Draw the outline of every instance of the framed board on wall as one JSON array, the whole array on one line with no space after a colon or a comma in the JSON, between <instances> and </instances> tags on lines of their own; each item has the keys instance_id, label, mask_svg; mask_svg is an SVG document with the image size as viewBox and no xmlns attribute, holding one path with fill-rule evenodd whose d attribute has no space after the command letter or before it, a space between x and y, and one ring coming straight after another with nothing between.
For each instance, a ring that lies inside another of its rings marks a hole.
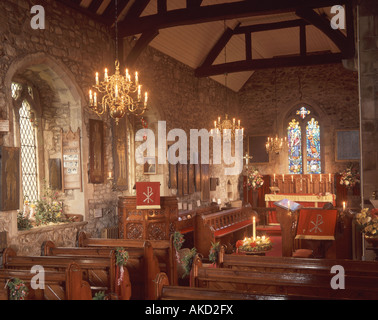
<instances>
[{"instance_id":1,"label":"framed board on wall","mask_svg":"<svg viewBox=\"0 0 378 320\"><path fill-rule=\"evenodd\" d=\"M89 182L95 184L99 184L104 183L104 152L103 154L104 146L104 132L103 121L97 120L89 119L89 166Z\"/></svg>"},{"instance_id":2,"label":"framed board on wall","mask_svg":"<svg viewBox=\"0 0 378 320\"><path fill-rule=\"evenodd\" d=\"M70 129L66 134L61 130L62 144L62 163L61 167L62 173L63 191L66 190L78 189L82 190L81 158L80 128L75 133Z\"/></svg>"},{"instance_id":3,"label":"framed board on wall","mask_svg":"<svg viewBox=\"0 0 378 320\"><path fill-rule=\"evenodd\" d=\"M249 156L253 156L250 162L255 164L264 163L269 163L269 155L266 151L266 147L265 146L268 136L249 136L248 145L248 152Z\"/></svg>"},{"instance_id":4,"label":"framed board on wall","mask_svg":"<svg viewBox=\"0 0 378 320\"><path fill-rule=\"evenodd\" d=\"M20 201L20 148L11 147L7 147L1 146L0 149L0 211L6 211L15 210L19 209Z\"/></svg>"},{"instance_id":5,"label":"framed board on wall","mask_svg":"<svg viewBox=\"0 0 378 320\"><path fill-rule=\"evenodd\" d=\"M359 130L336 130L336 142L335 155L336 161L360 161L360 151L359 134Z\"/></svg>"}]
</instances>

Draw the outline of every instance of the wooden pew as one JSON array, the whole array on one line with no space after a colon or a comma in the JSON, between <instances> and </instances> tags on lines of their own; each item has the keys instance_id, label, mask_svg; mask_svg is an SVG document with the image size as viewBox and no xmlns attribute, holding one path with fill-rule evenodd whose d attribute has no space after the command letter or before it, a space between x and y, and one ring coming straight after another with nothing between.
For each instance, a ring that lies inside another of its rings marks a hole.
<instances>
[{"instance_id":1,"label":"wooden pew","mask_svg":"<svg viewBox=\"0 0 378 320\"><path fill-rule=\"evenodd\" d=\"M158 260L155 255L150 241L143 241L143 247L135 247L123 248L128 251L129 257L126 267L129 273L132 286L133 287L131 299L151 299L154 288L153 280L160 271ZM41 252L42 256L63 256L68 257L72 256L91 257L109 257L112 253L115 247L107 247L103 246L97 247L56 247L53 242L47 241L42 244Z\"/></svg>"},{"instance_id":2,"label":"wooden pew","mask_svg":"<svg viewBox=\"0 0 378 320\"><path fill-rule=\"evenodd\" d=\"M110 294L117 294L120 300L129 300L131 296L131 287L128 270L125 268L124 276L122 282L118 285L117 267L115 263L115 252L113 251L110 256L106 257L67 256L17 256L16 252L10 248L6 248L3 253L3 268L6 269L21 270L30 269L35 265L41 265L45 270L60 271L65 270L70 263L75 262L83 271L85 281L86 281L90 284L92 291L104 291Z\"/></svg>"},{"instance_id":3,"label":"wooden pew","mask_svg":"<svg viewBox=\"0 0 378 320\"><path fill-rule=\"evenodd\" d=\"M374 276L358 275L351 275L345 274L345 289L340 289L336 290L331 288L331 279L336 275L332 274L289 272L276 272L247 269L249 270L236 270L228 268L215 268L203 267L200 257L196 257L193 263L191 278L191 287L203 287L214 290L222 290L241 291L251 293L275 294L294 295L306 297L317 297L320 299L353 299L374 300L378 299L378 277Z\"/></svg>"},{"instance_id":4,"label":"wooden pew","mask_svg":"<svg viewBox=\"0 0 378 320\"><path fill-rule=\"evenodd\" d=\"M289 273L290 272L306 273L329 274L332 266L339 265L343 267L347 275L373 276L378 278L378 264L374 261L365 261L342 259L319 259L303 258L281 257L257 256L249 255L227 254L225 252L225 248L221 247L218 257L217 266L221 268L229 268L237 270L253 270L258 271L281 272Z\"/></svg>"},{"instance_id":5,"label":"wooden pew","mask_svg":"<svg viewBox=\"0 0 378 320\"><path fill-rule=\"evenodd\" d=\"M146 274L151 277L149 278L147 288L144 297L148 297L148 299L153 299L153 281L159 272L165 272L169 277L171 283L178 284L177 269L177 263L175 251L173 244L173 236L170 237L170 240L148 240L147 242L151 249L149 250L145 249L145 240L112 239L92 238L82 231L78 233L78 240L77 242L79 247L108 248L113 248L122 247L130 253L133 252L141 252L145 255L149 255L148 261L153 261L157 260L157 262L149 264L151 270ZM133 280L135 281L134 276L136 274L140 276L143 265L129 270Z\"/></svg>"},{"instance_id":6,"label":"wooden pew","mask_svg":"<svg viewBox=\"0 0 378 320\"><path fill-rule=\"evenodd\" d=\"M292 295L272 294L256 294L240 291L218 290L212 290L204 288L181 286L170 286L168 278L165 273L159 273L155 281L155 300L296 300L319 299L316 297L305 297Z\"/></svg>"},{"instance_id":7,"label":"wooden pew","mask_svg":"<svg viewBox=\"0 0 378 320\"><path fill-rule=\"evenodd\" d=\"M243 239L246 235L247 228L252 225L252 217L253 211L249 208L244 207L242 208L234 208L220 211L204 215L205 214L197 214L195 217L194 242L197 252L202 254L204 257L208 257L209 251L211 247L211 243L219 242L223 245L232 245L238 240Z\"/></svg>"},{"instance_id":8,"label":"wooden pew","mask_svg":"<svg viewBox=\"0 0 378 320\"><path fill-rule=\"evenodd\" d=\"M83 280L83 273L79 265L75 263L70 263L67 267L65 271L44 271L44 289L38 289L34 290L31 286L31 281L36 275L35 273L31 273L31 270L16 270L0 269L0 300L8 300L8 290L6 286L8 281L12 279L17 278L24 281L29 290L26 300L92 300L92 294L90 286L88 282Z\"/></svg>"}]
</instances>

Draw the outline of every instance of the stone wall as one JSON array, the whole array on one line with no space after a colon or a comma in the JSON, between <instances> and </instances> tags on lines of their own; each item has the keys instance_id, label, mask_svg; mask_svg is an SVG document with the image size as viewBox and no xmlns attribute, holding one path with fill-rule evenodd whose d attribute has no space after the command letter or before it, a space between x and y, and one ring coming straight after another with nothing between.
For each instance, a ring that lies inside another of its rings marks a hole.
<instances>
[{"instance_id":1,"label":"stone wall","mask_svg":"<svg viewBox=\"0 0 378 320\"><path fill-rule=\"evenodd\" d=\"M0 117L11 121L9 134L3 136L0 144L7 146L18 146L17 133L13 131L13 103L10 93L10 85L12 81L20 81L31 85L38 97L38 119L39 175L41 188L43 179L48 180L48 159L61 157L60 141L61 137L60 130L80 129L82 137L82 156L83 190L67 190L62 198L67 213L82 214L85 220L93 221L86 228L96 233L98 228L113 225L115 215L114 202L117 198L117 193L113 192L107 180L101 186L88 183L88 123L90 118L99 119L87 107L87 93L94 81L95 71L101 71L106 65L111 71L114 64L114 44L109 28L53 0L42 1L46 16L46 28L42 30L33 30L30 25L31 18L30 9L35 3L29 0L5 0L0 2ZM10 243L17 240L17 231L15 227L16 212L1 212L0 217L1 230L9 231ZM106 150L104 149L106 169L112 166L111 131L109 126L105 125ZM93 217L93 211L98 208L104 211L103 219Z\"/></svg>"}]
</instances>

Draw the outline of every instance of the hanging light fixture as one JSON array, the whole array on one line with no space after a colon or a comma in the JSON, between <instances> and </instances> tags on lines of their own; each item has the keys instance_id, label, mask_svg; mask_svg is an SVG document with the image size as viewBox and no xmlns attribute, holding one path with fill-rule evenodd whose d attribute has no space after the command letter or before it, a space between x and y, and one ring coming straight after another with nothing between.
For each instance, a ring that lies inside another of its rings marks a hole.
<instances>
[{"instance_id":1,"label":"hanging light fixture","mask_svg":"<svg viewBox=\"0 0 378 320\"><path fill-rule=\"evenodd\" d=\"M236 120L234 117L232 120L228 118L228 114L225 114L225 119L222 120L220 116L219 116L217 120L214 121L214 126L215 127L210 130L211 133L215 133L214 132L223 136L224 130L230 130L231 132L231 138L235 137L237 130L241 130L241 135L239 131L240 136L244 136L244 129L241 125L241 121L239 119L236 124ZM227 82L227 78L228 74L226 72L225 75L225 94L226 106L228 110L228 99L227 88L228 90ZM225 60L225 64L227 61L227 59L226 44L224 50ZM226 24L224 20L224 30L226 30Z\"/></svg>"},{"instance_id":2,"label":"hanging light fixture","mask_svg":"<svg viewBox=\"0 0 378 320\"><path fill-rule=\"evenodd\" d=\"M115 0L115 22L116 44L116 50L115 71L114 75L109 75L107 67L105 69L103 81L100 81L98 72L96 72L95 81L97 82L93 86L93 90L89 90L89 107L99 116L103 114L108 110L111 117L117 122L127 114L132 114L140 117L147 109L148 94L146 91L143 98L141 91L142 85L139 83L138 72L135 72L134 81L132 81L128 68L123 76L120 71L120 66L118 58L118 0Z\"/></svg>"},{"instance_id":3,"label":"hanging light fixture","mask_svg":"<svg viewBox=\"0 0 378 320\"><path fill-rule=\"evenodd\" d=\"M273 153L278 154L288 145L287 141L287 137L281 138L278 137L278 134L275 135L277 136L273 137L268 137L265 145L266 147L266 152L269 153ZM276 92L276 78L277 78L276 74L276 70L275 68L274 79L274 101L276 112L276 121L277 131L278 133L278 119L277 113Z\"/></svg>"}]
</instances>

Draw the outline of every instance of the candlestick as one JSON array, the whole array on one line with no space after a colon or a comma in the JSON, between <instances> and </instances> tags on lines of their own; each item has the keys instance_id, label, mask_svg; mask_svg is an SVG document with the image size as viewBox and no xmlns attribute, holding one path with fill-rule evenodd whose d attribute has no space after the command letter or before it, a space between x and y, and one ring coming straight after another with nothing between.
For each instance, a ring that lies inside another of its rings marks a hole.
<instances>
[{"instance_id":1,"label":"candlestick","mask_svg":"<svg viewBox=\"0 0 378 320\"><path fill-rule=\"evenodd\" d=\"M256 224L255 217L253 217L253 240L257 239L256 238Z\"/></svg>"},{"instance_id":2,"label":"candlestick","mask_svg":"<svg viewBox=\"0 0 378 320\"><path fill-rule=\"evenodd\" d=\"M345 211L346 207L346 203L347 202L343 201L343 211Z\"/></svg>"},{"instance_id":3,"label":"candlestick","mask_svg":"<svg viewBox=\"0 0 378 320\"><path fill-rule=\"evenodd\" d=\"M108 179L112 179L112 171L109 171L108 174Z\"/></svg>"}]
</instances>

